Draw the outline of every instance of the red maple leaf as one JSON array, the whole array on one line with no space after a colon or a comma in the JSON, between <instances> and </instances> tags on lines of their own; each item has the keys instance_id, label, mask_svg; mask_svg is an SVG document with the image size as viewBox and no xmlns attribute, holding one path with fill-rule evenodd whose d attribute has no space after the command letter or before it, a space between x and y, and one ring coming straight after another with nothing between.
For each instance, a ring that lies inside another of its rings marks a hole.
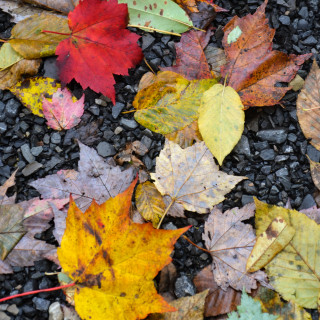
<instances>
[{"instance_id":1,"label":"red maple leaf","mask_svg":"<svg viewBox=\"0 0 320 320\"><path fill-rule=\"evenodd\" d=\"M115 103L115 90L114 86L115 82L113 74L128 75L128 68L132 68L142 60L142 52L137 43L139 36L126 29L128 20L128 10L126 4L120 4L115 0L104 1L98 0L82 0L79 4L68 16L69 26L71 33L68 38L60 42L55 52L58 56L57 65L60 71L60 80L64 83L70 82L73 78L81 84L84 89L88 87L107 96Z\"/></svg>"}]
</instances>

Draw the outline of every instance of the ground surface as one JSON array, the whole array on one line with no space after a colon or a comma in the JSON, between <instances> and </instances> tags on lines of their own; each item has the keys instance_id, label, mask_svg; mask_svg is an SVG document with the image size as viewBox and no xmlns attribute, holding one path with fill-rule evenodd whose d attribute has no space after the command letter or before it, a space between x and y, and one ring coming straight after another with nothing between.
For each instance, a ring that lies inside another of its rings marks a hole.
<instances>
[{"instance_id":1,"label":"ground surface","mask_svg":"<svg viewBox=\"0 0 320 320\"><path fill-rule=\"evenodd\" d=\"M320 153L309 144L302 133L297 121L295 104L297 93L290 91L283 100L284 109L280 106L251 109L246 112L246 124L241 142L233 152L226 158L222 170L230 174L247 176L248 180L239 183L222 204L223 211L236 206L240 207L252 200L252 195L271 204L283 205L290 199L293 208L302 209L316 204L313 195L315 190L310 174L306 153L311 159L320 162ZM11 192L18 192L18 202L35 197L39 194L27 184L32 181L56 172L61 169L76 168L79 157L79 148L73 140L75 131L59 132L48 129L44 119L34 116L8 91L0 91L0 186L18 166L20 170L17 175L17 185ZM90 123L97 125L89 140L85 134L80 140L98 150L102 156L107 156L106 150L98 146L102 142L106 142L115 147L110 149L109 156L124 149L127 142L138 140L148 144L149 152L141 159L149 171L153 171L156 158L163 146L164 140L160 135L152 133L133 121L128 122L124 119L133 119L133 114L121 115L120 111L130 110L140 78L149 69L142 62L126 77L116 76L117 103L116 107L119 112L112 111L110 102L106 107L99 104L100 95L86 90L86 111L80 126ZM319 63L320 39L320 0L270 0L267 9L267 15L270 19L271 26L276 29L274 48L289 53L299 54L313 52ZM11 275L0 275L0 297L20 292L52 287L58 285L56 277L43 275L47 272L56 271L56 266L48 261L38 261L33 268L15 268L15 273ZM211 262L209 255L194 247L184 240L178 240L173 258L182 286L175 291L178 297L191 293L195 289L184 290L192 280L195 274ZM56 291L51 293L42 293L36 296L28 296L10 301L9 305L17 305L4 312L0 305L0 319L49 319L48 311L50 304L56 301L64 303L64 296L62 292ZM154 70L159 66L171 66L175 58L174 43L180 39L171 36L146 34L138 31L142 36L141 44L146 58ZM218 14L214 24L217 31L210 43L221 46L222 28L233 15L245 16L249 12L253 13L262 1L251 0L243 1L217 0L217 4L231 11L227 13ZM193 242L203 246L201 235L206 217L187 213L189 219L178 219L166 218L163 225L168 228L189 225L195 226L186 234ZM35 159L44 166L29 176L24 176L21 171L28 163L28 159L22 155L21 148L25 144L33 151ZM6 14L0 14L0 38L8 37L11 25ZM40 73L51 77L55 75L54 59L50 58L45 61ZM298 73L305 78L310 68L311 61L308 61ZM51 243L54 239L50 230L38 237ZM75 95L80 96L83 90L74 82L71 86ZM271 136L265 133L266 129L276 130ZM39 146L43 148L31 149Z\"/></svg>"}]
</instances>

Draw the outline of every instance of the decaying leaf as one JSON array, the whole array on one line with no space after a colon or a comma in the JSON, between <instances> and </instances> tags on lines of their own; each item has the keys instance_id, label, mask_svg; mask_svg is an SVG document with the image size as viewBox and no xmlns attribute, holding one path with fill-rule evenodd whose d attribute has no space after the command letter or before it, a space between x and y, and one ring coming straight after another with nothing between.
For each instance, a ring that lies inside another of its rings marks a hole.
<instances>
[{"instance_id":1,"label":"decaying leaf","mask_svg":"<svg viewBox=\"0 0 320 320\"><path fill-rule=\"evenodd\" d=\"M228 175L223 172L219 171L209 150L203 142L194 144L194 145L183 150L179 145L167 140L164 147L156 161L156 172L151 174L151 178L155 181L155 185L162 195L166 195L170 196L172 203L176 203L182 205L186 210L193 211L200 213L207 213L216 204L224 200L224 195L230 191L236 184L246 177Z\"/></svg>"},{"instance_id":2,"label":"decaying leaf","mask_svg":"<svg viewBox=\"0 0 320 320\"><path fill-rule=\"evenodd\" d=\"M142 143L140 141L136 140L136 141L127 144L124 150L121 151L114 156L114 158L117 164L122 166L126 163L130 163L128 164L135 166L133 167L141 168L145 167L144 163L136 156L143 156L148 152L148 148Z\"/></svg>"},{"instance_id":3,"label":"decaying leaf","mask_svg":"<svg viewBox=\"0 0 320 320\"><path fill-rule=\"evenodd\" d=\"M146 31L153 31L172 34L173 33L182 33L193 27L192 22L186 14L176 3L171 0L156 0L158 1L150 0L139 1L125 0L119 0L119 3L125 3L128 5L129 19L129 23L134 26Z\"/></svg>"},{"instance_id":4,"label":"decaying leaf","mask_svg":"<svg viewBox=\"0 0 320 320\"><path fill-rule=\"evenodd\" d=\"M204 312L205 300L209 290L206 290L202 292L189 297L183 297L174 301L170 302L170 306L171 305L178 310L177 311L164 313L165 314L156 314L149 316L150 320L182 320L186 319L191 320L204 320Z\"/></svg>"},{"instance_id":5,"label":"decaying leaf","mask_svg":"<svg viewBox=\"0 0 320 320\"><path fill-rule=\"evenodd\" d=\"M192 30L183 34L179 43L175 45L177 53L176 65L172 67L160 68L161 70L166 71L171 71L179 74L189 80L205 79L209 79L214 78L212 74L205 55L204 50L208 43L213 33L211 28L206 33L199 31Z\"/></svg>"},{"instance_id":6,"label":"decaying leaf","mask_svg":"<svg viewBox=\"0 0 320 320\"><path fill-rule=\"evenodd\" d=\"M9 42L13 49L26 59L36 59L50 56L55 54L55 50L60 41L61 41L67 37L66 35L57 34L41 32L43 30L49 30L55 32L70 34L67 18L43 13L39 15L34 15L16 24L11 31L11 37Z\"/></svg>"},{"instance_id":7,"label":"decaying leaf","mask_svg":"<svg viewBox=\"0 0 320 320\"><path fill-rule=\"evenodd\" d=\"M284 219L280 216L275 218L264 232L260 234L247 261L246 270L249 272L254 272L262 268L267 264L290 242L294 235L295 231L292 227L288 225Z\"/></svg>"},{"instance_id":8,"label":"decaying leaf","mask_svg":"<svg viewBox=\"0 0 320 320\"><path fill-rule=\"evenodd\" d=\"M137 109L134 116L137 122L155 132L163 134L168 134L182 129L192 123L198 116L198 110L203 92L204 92L217 83L217 79L206 79L189 81L177 74L167 71L167 81L156 81L151 85L139 91L136 96L133 102L134 109ZM164 77L164 73L159 73L158 76Z\"/></svg>"},{"instance_id":9,"label":"decaying leaf","mask_svg":"<svg viewBox=\"0 0 320 320\"><path fill-rule=\"evenodd\" d=\"M16 169L0 188L0 205L9 204L11 204L15 203L15 195L9 198L6 196L7 190L11 187L15 185L15 176L17 171Z\"/></svg>"},{"instance_id":10,"label":"decaying leaf","mask_svg":"<svg viewBox=\"0 0 320 320\"><path fill-rule=\"evenodd\" d=\"M41 195L43 199L64 199L72 195L78 207L82 210L86 210L94 198L99 204L104 202L111 197L115 196L126 189L134 178L135 172L132 167L122 171L120 167L115 165L113 161L106 160L99 156L95 150L86 146L79 142L80 150L80 160L78 164L78 171L72 170L61 170L56 174L50 175L34 181L29 184L37 189Z\"/></svg>"},{"instance_id":11,"label":"decaying leaf","mask_svg":"<svg viewBox=\"0 0 320 320\"><path fill-rule=\"evenodd\" d=\"M316 60L314 60L310 71L305 81L304 87L298 96L297 101L297 115L300 126L304 134L307 139L311 139L310 142L316 149L320 150L320 70L317 64Z\"/></svg>"},{"instance_id":12,"label":"decaying leaf","mask_svg":"<svg viewBox=\"0 0 320 320\"><path fill-rule=\"evenodd\" d=\"M151 221L154 227L157 227L161 218L165 212L166 206L161 195L153 183L148 181L138 185L135 196L137 209L145 220Z\"/></svg>"},{"instance_id":13,"label":"decaying leaf","mask_svg":"<svg viewBox=\"0 0 320 320\"><path fill-rule=\"evenodd\" d=\"M264 287L260 287L256 296L255 295L255 299L261 302L262 311L267 313L272 314L278 317L277 320L312 320L311 315L301 307L296 304L292 302L283 302L280 297L278 293L274 291Z\"/></svg>"},{"instance_id":14,"label":"decaying leaf","mask_svg":"<svg viewBox=\"0 0 320 320\"><path fill-rule=\"evenodd\" d=\"M288 225L295 229L295 233L292 239L288 245L274 257L272 261L265 266L271 284L281 295L285 300L293 301L299 305L308 308L317 308L318 298L320 290L320 267L318 263L320 250L319 246L320 242L320 226L303 214L295 210L287 209L276 206L272 206L255 199L256 209L255 223L257 236L266 230L271 221L278 216L281 215Z\"/></svg>"},{"instance_id":15,"label":"decaying leaf","mask_svg":"<svg viewBox=\"0 0 320 320\"><path fill-rule=\"evenodd\" d=\"M205 48L204 52L208 63L210 67L212 72L214 73L215 77L220 77L221 75L220 70L222 66L226 64L227 60L226 61L226 56L224 50L213 46L209 45Z\"/></svg>"},{"instance_id":16,"label":"decaying leaf","mask_svg":"<svg viewBox=\"0 0 320 320\"><path fill-rule=\"evenodd\" d=\"M244 289L241 298L241 303L237 308L237 312L232 312L232 313L228 315L228 319L231 320L257 320L255 319L264 320L276 320L278 316L276 316L263 312L262 311L261 305L259 301L255 301L252 297L248 296Z\"/></svg>"},{"instance_id":17,"label":"decaying leaf","mask_svg":"<svg viewBox=\"0 0 320 320\"><path fill-rule=\"evenodd\" d=\"M58 88L61 88L61 84L57 80L49 78L41 77L30 78L19 82L14 86L10 88L10 91L17 96L22 103L34 114L43 118L42 101L43 97L51 98L53 94L57 91ZM27 59L23 61L28 61Z\"/></svg>"},{"instance_id":18,"label":"decaying leaf","mask_svg":"<svg viewBox=\"0 0 320 320\"><path fill-rule=\"evenodd\" d=\"M33 75L37 74L39 68L41 63L41 59L32 60L28 60L24 59L19 61L10 67L0 71L0 89L2 90L9 89L17 83L21 79L23 75L33 76Z\"/></svg>"},{"instance_id":19,"label":"decaying leaf","mask_svg":"<svg viewBox=\"0 0 320 320\"><path fill-rule=\"evenodd\" d=\"M179 4L182 8L189 11L190 12L199 12L197 5L202 2L206 3L213 7L214 8L216 12L225 12L229 10L224 9L213 3L213 0L175 0L175 2Z\"/></svg>"},{"instance_id":20,"label":"decaying leaf","mask_svg":"<svg viewBox=\"0 0 320 320\"><path fill-rule=\"evenodd\" d=\"M68 213L66 230L62 240L61 246L58 250L58 256L63 269L76 283L77 289L75 293L75 308L81 318L91 317L96 320L105 319L133 320L146 317L149 313L174 311L157 292L154 286L153 279L161 269L171 261L170 254L176 241L188 228L173 230L155 230L151 224L136 224L130 221L129 215L132 194L136 183L137 178L126 191L100 205L93 201L86 212L82 213L72 200Z\"/></svg>"},{"instance_id":21,"label":"decaying leaf","mask_svg":"<svg viewBox=\"0 0 320 320\"><path fill-rule=\"evenodd\" d=\"M198 127L198 121L194 121L189 125L185 127L185 128L170 134L166 134L165 136L167 139L176 143L182 148L186 148L192 146L195 142L199 142L203 140Z\"/></svg>"},{"instance_id":22,"label":"decaying leaf","mask_svg":"<svg viewBox=\"0 0 320 320\"><path fill-rule=\"evenodd\" d=\"M232 88L217 84L212 87L203 94L199 111L199 118L198 120L200 133L204 141L214 156L218 161L221 166L224 159L232 150L236 145L240 139L244 129L244 123L245 117L241 100L236 91Z\"/></svg>"},{"instance_id":23,"label":"decaying leaf","mask_svg":"<svg viewBox=\"0 0 320 320\"><path fill-rule=\"evenodd\" d=\"M46 8L50 9L67 14L68 12L72 11L79 2L79 0L23 0L26 2L31 3L35 5L42 6Z\"/></svg>"},{"instance_id":24,"label":"decaying leaf","mask_svg":"<svg viewBox=\"0 0 320 320\"><path fill-rule=\"evenodd\" d=\"M84 90L88 87L107 96L115 103L115 90L114 86L115 82L113 74L128 75L128 69L134 67L142 58L142 53L141 49L137 44L139 36L126 29L128 12L127 5L123 4L118 4L117 0L102 1L100 0L83 0L79 4L68 16L68 20L71 33L69 37L59 43L55 52L58 56L57 63L60 73L60 78L63 83L69 83L73 78L81 84ZM79 61L85 61L85 63L79 63Z\"/></svg>"},{"instance_id":25,"label":"decaying leaf","mask_svg":"<svg viewBox=\"0 0 320 320\"><path fill-rule=\"evenodd\" d=\"M62 130L69 129L77 125L81 121L81 117L84 111L84 94L78 101L74 102L72 98L72 95L69 90L65 87L62 91L59 87L56 92L52 96L50 100L43 98L43 103L42 107L43 109L43 113L47 121L48 126L56 130Z\"/></svg>"},{"instance_id":26,"label":"decaying leaf","mask_svg":"<svg viewBox=\"0 0 320 320\"><path fill-rule=\"evenodd\" d=\"M277 51L272 51L272 41L276 30L270 28L268 24L268 20L265 15L265 10L268 0L265 0L253 15L249 14L242 18L235 16L224 28L224 33L223 44L228 61L226 65L222 66L221 71L222 76L227 79L227 84L235 89L240 95L242 102L245 106L268 106L277 104L290 88L288 87L275 87L277 82L290 82L294 77L297 72L304 61L310 58L313 54L308 54L297 56L292 54L288 56L285 53Z\"/></svg>"},{"instance_id":27,"label":"decaying leaf","mask_svg":"<svg viewBox=\"0 0 320 320\"><path fill-rule=\"evenodd\" d=\"M266 283L266 275L261 270L254 273L246 273L246 263L255 243L256 238L251 224L245 224L241 221L254 217L255 203L250 203L240 209L236 208L230 209L223 213L218 209L214 208L211 212L208 219L205 224L203 239L208 250L210 250L213 259L212 270L215 280L220 287L225 290L230 286L237 290L245 289L248 293L257 288L257 281L265 285Z\"/></svg>"},{"instance_id":28,"label":"decaying leaf","mask_svg":"<svg viewBox=\"0 0 320 320\"><path fill-rule=\"evenodd\" d=\"M215 316L228 313L235 310L240 303L241 299L241 292L237 291L230 287L223 291L218 285L214 279L211 266L207 266L207 267L203 269L196 275L194 279L194 283L197 289L197 292L201 292L204 290L209 289L209 292L206 298L205 307L205 317Z\"/></svg>"},{"instance_id":29,"label":"decaying leaf","mask_svg":"<svg viewBox=\"0 0 320 320\"><path fill-rule=\"evenodd\" d=\"M5 43L1 46L0 53L0 69L5 69L9 67L10 67L19 61L20 61L24 58L14 50L9 43Z\"/></svg>"}]
</instances>

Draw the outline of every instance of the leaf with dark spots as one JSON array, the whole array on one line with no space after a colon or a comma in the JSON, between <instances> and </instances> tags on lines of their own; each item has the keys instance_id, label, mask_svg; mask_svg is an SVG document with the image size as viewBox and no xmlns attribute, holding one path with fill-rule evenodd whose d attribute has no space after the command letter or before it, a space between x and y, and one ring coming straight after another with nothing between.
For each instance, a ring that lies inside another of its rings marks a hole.
<instances>
[{"instance_id":1,"label":"leaf with dark spots","mask_svg":"<svg viewBox=\"0 0 320 320\"><path fill-rule=\"evenodd\" d=\"M171 261L170 255L174 244L181 234L185 232L189 227L176 230L158 230L153 228L151 224L134 224L130 219L131 200L133 191L138 178L137 177L127 190L100 205L93 201L84 214L71 199L71 201L66 222L66 229L58 253L59 260L63 269L76 284L75 297L74 295L75 308L81 318L85 319L89 315L96 320L112 319L127 320L143 319L150 313L174 311L157 292L154 286L153 279L161 269Z\"/></svg>"}]
</instances>

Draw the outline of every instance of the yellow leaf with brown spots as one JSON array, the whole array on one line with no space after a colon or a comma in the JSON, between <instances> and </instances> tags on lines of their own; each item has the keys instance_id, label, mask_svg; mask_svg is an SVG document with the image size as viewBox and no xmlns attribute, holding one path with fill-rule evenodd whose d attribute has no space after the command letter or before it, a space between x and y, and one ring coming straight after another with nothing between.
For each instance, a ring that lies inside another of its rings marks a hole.
<instances>
[{"instance_id":1,"label":"yellow leaf with brown spots","mask_svg":"<svg viewBox=\"0 0 320 320\"><path fill-rule=\"evenodd\" d=\"M158 272L172 260L170 256L175 242L188 228L173 230L155 230L150 223L144 224L137 224L131 221L129 215L132 195L137 178L126 191L100 205L94 201L84 214L77 207L71 198L70 206L66 222L66 230L61 242L61 246L58 250L58 257L64 272L77 284L74 298L76 311L82 319L101 320L109 319L126 320L144 319L149 313L159 313L175 311L157 292L153 280Z\"/></svg>"},{"instance_id":2,"label":"yellow leaf with brown spots","mask_svg":"<svg viewBox=\"0 0 320 320\"><path fill-rule=\"evenodd\" d=\"M249 272L254 272L262 268L274 258L290 241L293 237L295 232L294 228L290 227L282 217L278 215L271 223L268 227L258 238L247 261L246 270Z\"/></svg>"},{"instance_id":3,"label":"yellow leaf with brown spots","mask_svg":"<svg viewBox=\"0 0 320 320\"><path fill-rule=\"evenodd\" d=\"M281 295L286 300L293 301L299 305L306 308L317 308L318 304L318 298L320 291L320 227L316 222L309 218L304 214L295 210L269 205L260 201L255 198L256 210L255 221L257 237L267 229L272 220L280 215L286 222L290 226L295 229L295 233L289 244L272 259L265 267L271 284Z\"/></svg>"}]
</instances>

